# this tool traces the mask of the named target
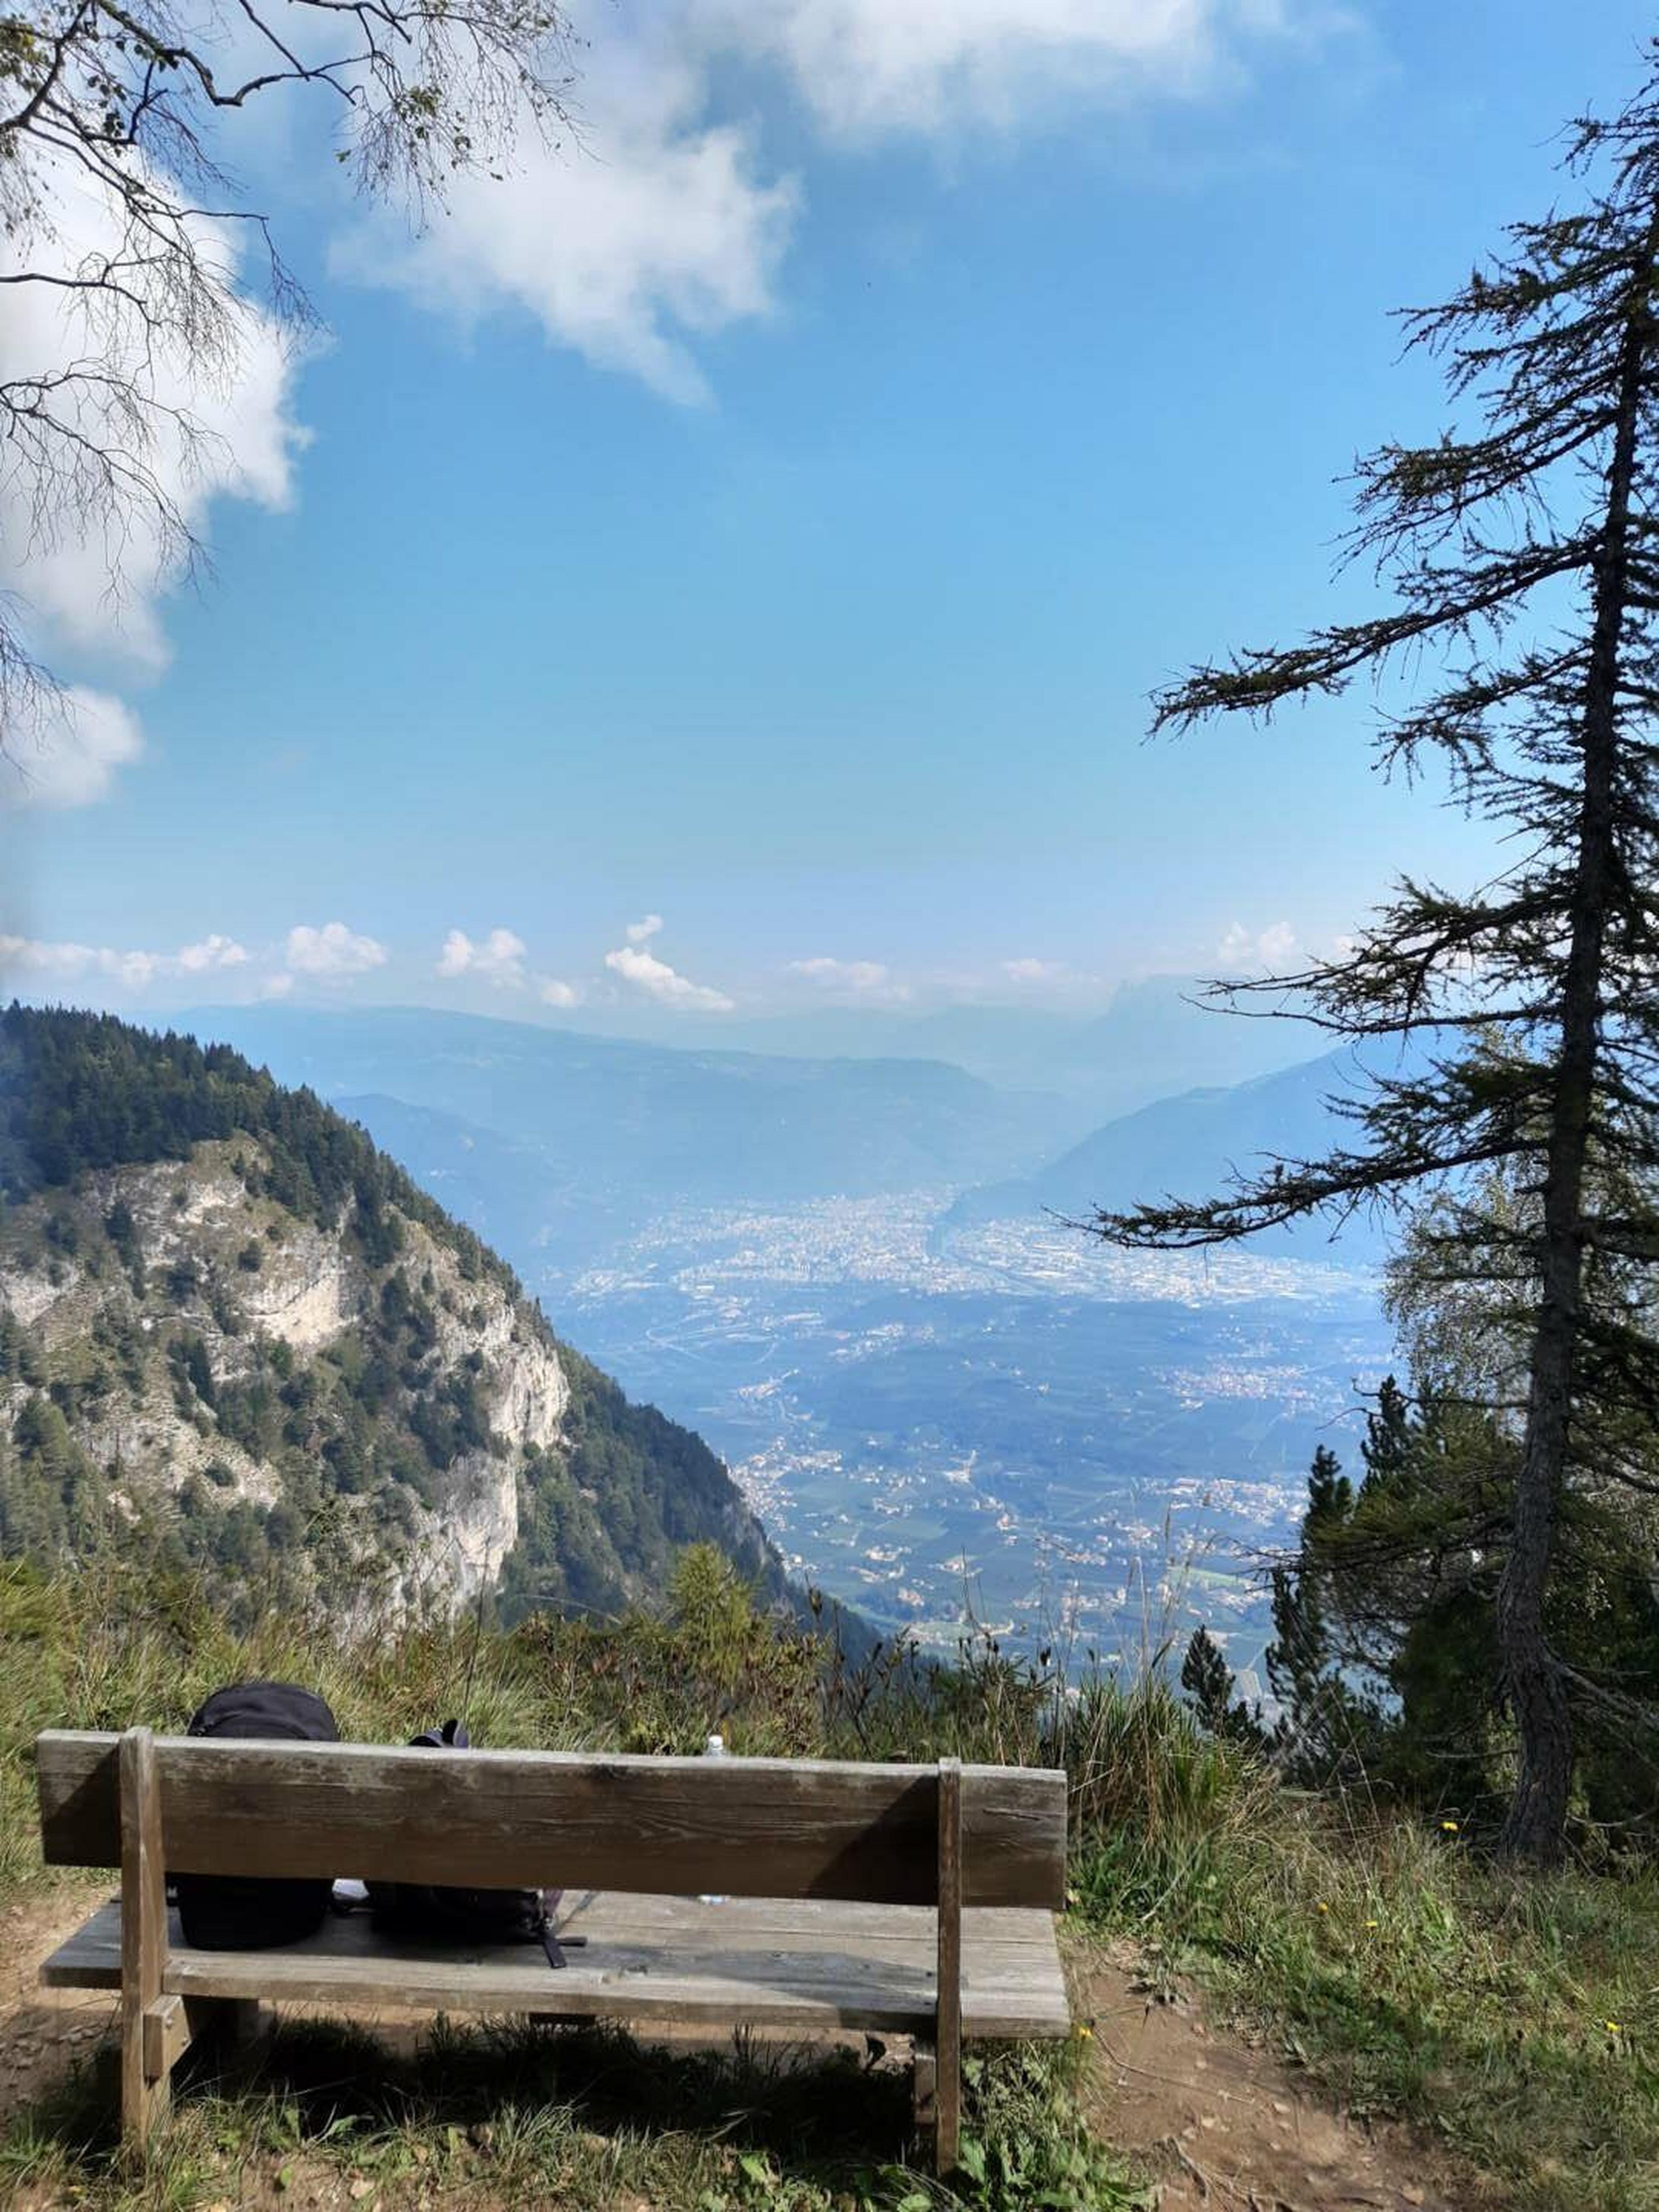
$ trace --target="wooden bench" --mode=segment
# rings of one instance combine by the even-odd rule
[[[483,1752],[156,1737],[141,1728],[122,1735],[51,1732],[36,1740],[42,1843],[49,1865],[121,1869],[121,1889],[40,1970],[46,1986],[120,1990],[123,2130],[141,2141],[167,2104],[171,2068],[197,2034],[263,2000],[781,2028],[799,2035],[860,2029],[914,2038],[917,2123],[932,2129],[941,2172],[957,2160],[962,2039],[1064,2037],[1071,2022],[1052,1915],[1064,1899],[1066,1798],[1063,1772],[1004,1767]],[[378,1877],[492,1887],[563,1885],[559,1932],[586,1939],[556,1972],[536,1947],[427,1945],[378,1936],[366,1915],[331,1917],[314,1939],[280,1948],[237,1954],[187,1948],[167,1905],[164,1872]]]

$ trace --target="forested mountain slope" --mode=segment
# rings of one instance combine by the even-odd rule
[[[625,1399],[611,1382],[559,1342],[504,1263],[433,1202],[362,1133],[306,1091],[286,1091],[228,1048],[146,1034],[110,1018],[12,1006],[0,1021],[0,1551],[57,1561],[137,1544],[199,1571],[232,1607],[278,1595],[359,1615],[383,1604],[451,1610],[490,1584],[511,1613],[540,1604],[607,1608],[663,1588],[678,1547],[712,1540],[773,1597],[784,1595],[782,1568],[720,1461],[690,1431]]]

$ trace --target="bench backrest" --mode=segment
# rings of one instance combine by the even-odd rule
[[[810,1760],[610,1756],[501,1751],[447,1753],[348,1744],[232,1741],[162,1736],[153,1740],[164,1862],[186,1873],[379,1877],[493,1887],[540,1886],[935,1905],[940,1893],[940,1771],[938,1767]],[[1066,1794],[1063,1772],[969,1765],[960,1768],[961,1904],[1059,1908],[1064,1900]],[[106,1868],[121,1865],[119,1735],[49,1731],[36,1742],[43,1851],[48,1864]]]

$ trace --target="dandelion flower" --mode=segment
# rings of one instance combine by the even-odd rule
[[[1367,1929],[1374,1929],[1379,1927],[1379,1921],[1375,1918],[1369,1918],[1363,1923]]]
[[[1620,2024],[1617,2021],[1609,2020],[1604,2022],[1607,2032],[1611,2035],[1617,2036],[1621,2033]]]
[[[1459,1822],[1454,1820],[1448,1819],[1441,1820],[1440,1826],[1443,1832],[1453,1833],[1459,1832],[1460,1827]]]
[[[1319,1913],[1323,1914],[1328,1913],[1329,1908],[1328,1904],[1322,1901],[1318,1904],[1316,1908]]]

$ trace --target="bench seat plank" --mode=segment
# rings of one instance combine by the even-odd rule
[[[367,1913],[331,1917],[308,1942],[254,1953],[204,1952],[183,1946],[174,1914],[161,1978],[164,1991],[193,1996],[493,2013],[555,2013],[563,2015],[930,2034],[934,2022],[935,1923],[931,1910],[847,1903],[738,1900],[708,1906],[693,1899],[599,1892],[566,1899],[560,1932],[586,1938],[563,1971],[552,1972],[534,1946],[424,1947],[376,1934]],[[963,1915],[963,2027],[969,2038],[1060,2038],[1069,2033],[1070,2017],[1052,1916],[1035,1908],[969,1908]],[[119,1901],[104,1905],[45,1963],[40,1978],[49,1987],[118,1989],[121,1974]]]

